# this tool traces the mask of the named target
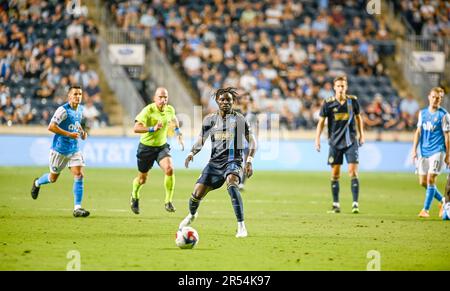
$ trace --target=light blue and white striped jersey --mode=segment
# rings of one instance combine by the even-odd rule
[[[66,131],[73,132],[78,132],[81,125],[83,106],[79,105],[77,110],[72,109],[68,103],[58,107],[51,120],[51,124],[53,122],[57,124],[62,129]],[[61,154],[65,155],[69,155],[75,153],[79,151],[78,140],[79,139],[75,139],[57,134],[56,133],[53,139],[52,149]]]
[[[428,107],[419,112],[418,122],[417,126],[421,128],[421,132],[419,141],[419,145],[420,155],[426,158],[431,156],[437,153],[446,151],[444,132],[450,131],[450,116],[445,109],[441,107],[434,112],[433,113],[429,111]]]

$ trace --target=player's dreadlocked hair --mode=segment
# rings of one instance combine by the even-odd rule
[[[234,102],[237,99],[238,95],[237,91],[236,93],[236,88],[230,87],[226,87],[228,88],[221,88],[216,91],[214,95],[215,97],[216,102],[219,97],[220,96],[224,94],[229,93],[232,95]]]

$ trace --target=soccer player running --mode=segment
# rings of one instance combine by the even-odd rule
[[[219,108],[217,112],[209,114],[204,118],[201,133],[184,162],[187,169],[194,156],[200,151],[206,140],[210,136],[212,145],[211,158],[197,181],[190,199],[189,200],[189,215],[179,224],[179,229],[189,225],[195,220],[200,202],[206,195],[209,191],[220,188],[226,181],[227,187],[238,223],[238,227],[236,237],[246,237],[248,234],[245,226],[244,219],[243,203],[238,186],[244,174],[242,167],[243,159],[244,139],[249,143],[249,153],[245,165],[245,176],[250,177],[253,173],[252,162],[256,149],[256,141],[246,120],[243,115],[232,109],[233,104],[236,100],[237,94],[234,88],[229,87],[224,89],[218,89],[214,95]]]
[[[149,170],[152,168],[155,161],[159,164],[165,175],[164,179],[165,195],[165,209],[169,212],[175,212],[175,208],[172,202],[174,193],[175,183],[175,179],[173,163],[170,153],[170,147],[166,140],[170,122],[175,122],[175,132],[182,151],[184,150],[184,144],[178,121],[175,114],[175,110],[168,102],[169,96],[166,88],[160,87],[157,88],[153,97],[154,102],[146,106],[135,118],[134,133],[142,133],[137,152],[138,175],[133,181],[131,197],[131,210],[138,215],[140,211],[139,207],[140,193],[142,187],[146,182]]]
[[[335,96],[324,101],[320,113],[320,118],[317,126],[316,133],[315,144],[316,150],[320,152],[320,137],[327,118],[328,124],[329,150],[328,163],[331,167],[331,187],[333,202],[331,213],[340,213],[339,194],[339,188],[340,169],[345,155],[348,165],[348,169],[351,180],[351,190],[353,198],[352,209],[352,213],[359,213],[359,207],[358,203],[359,193],[358,164],[359,160],[358,155],[358,147],[362,145],[365,141],[362,118],[360,114],[360,106],[356,96],[348,95],[346,93],[348,85],[346,76],[340,76],[334,79],[334,86]],[[357,132],[359,137],[357,138]]]
[[[87,217],[91,213],[81,207],[84,190],[83,174],[84,160],[82,154],[79,149],[78,138],[85,140],[87,138],[87,134],[81,126],[83,108],[80,104],[82,100],[82,89],[78,86],[71,86],[68,92],[68,103],[58,107],[52,118],[48,127],[48,130],[55,134],[50,153],[49,163],[50,173],[46,173],[39,178],[36,178],[33,182],[31,193],[32,199],[37,199],[41,186],[50,183],[56,182],[62,170],[68,165],[74,178],[73,188],[74,204],[73,217]]]
[[[450,116],[444,108],[440,107],[444,93],[442,88],[437,87],[432,88],[428,96],[429,106],[423,109],[419,112],[417,127],[414,137],[412,156],[413,160],[416,162],[417,172],[419,176],[419,183],[426,188],[426,194],[423,208],[420,212],[418,216],[424,218],[428,218],[431,205],[433,198],[437,199],[439,203],[444,202],[443,198],[436,186],[437,177],[443,169],[444,163],[450,166]],[[442,209],[442,204],[439,204],[439,208]],[[439,215],[442,216],[441,210]]]

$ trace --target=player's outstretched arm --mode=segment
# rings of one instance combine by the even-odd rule
[[[80,134],[77,132],[71,132],[61,129],[55,122],[51,122],[48,127],[48,130],[53,133],[71,138],[76,139],[80,137]]]
[[[196,141],[192,147],[191,151],[188,155],[185,160],[185,167],[187,168],[189,167],[189,163],[194,160],[193,159],[194,155],[201,151],[201,149],[204,143],[204,138],[203,140],[202,136],[199,136]]]
[[[315,143],[315,147],[318,152],[320,152],[321,145],[320,144],[320,137],[322,133],[324,127],[325,121],[325,117],[320,117],[319,121],[317,125],[316,132]]]
[[[249,179],[253,174],[253,169],[252,164],[254,156],[256,151],[257,145],[256,139],[254,135],[250,133],[250,134],[247,135],[246,138],[249,144],[249,152],[245,165],[244,172],[245,170],[245,174]]]
[[[173,122],[175,123],[175,134],[177,135],[177,139],[179,144],[181,148],[181,151],[184,151],[184,145],[183,136],[181,132],[179,122],[176,116],[175,116],[172,121]]]
[[[146,127],[142,122],[138,121],[136,121],[134,127],[134,132],[137,133],[144,133],[151,132],[149,133],[155,132],[162,128],[162,124],[163,123],[159,122],[154,126],[150,127]]]
[[[359,137],[359,145],[362,146],[365,142],[365,137],[364,130],[363,119],[361,115],[359,114],[355,116],[356,120],[358,133]]]
[[[421,127],[418,127],[414,135],[413,141],[412,158],[414,164],[417,158],[417,149],[419,141],[419,140],[421,133]]]
[[[444,132],[445,141],[446,149],[445,163],[447,164],[447,167],[450,167],[450,133],[449,131],[445,131],[447,132]]]

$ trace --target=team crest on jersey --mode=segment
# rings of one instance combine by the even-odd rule
[[[57,167],[52,167],[52,171],[56,172],[58,169]]]

